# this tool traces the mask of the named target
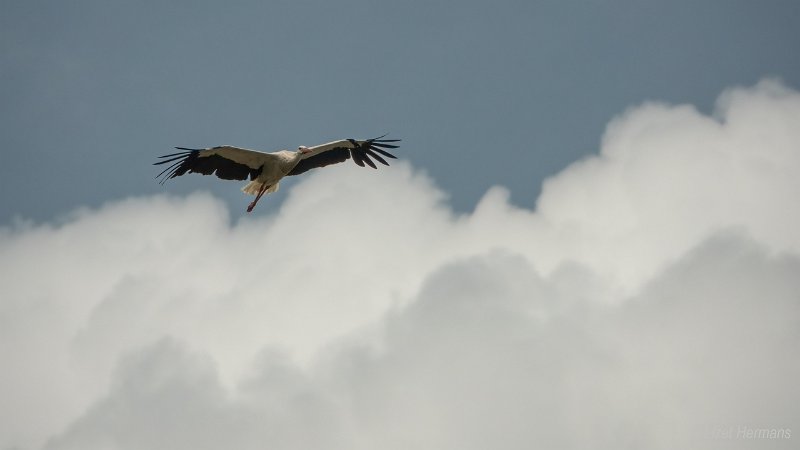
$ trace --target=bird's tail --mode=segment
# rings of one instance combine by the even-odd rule
[[[253,195],[257,195],[262,187],[263,183],[255,180],[250,182],[242,188],[242,192],[246,194]],[[267,194],[272,193],[278,191],[279,187],[279,183],[275,183],[268,187],[264,193]]]

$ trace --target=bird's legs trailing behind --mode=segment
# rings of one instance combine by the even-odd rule
[[[265,184],[263,185],[262,185],[257,194],[254,200],[248,205],[247,210],[248,213],[252,212],[252,211],[261,197],[263,196],[270,186],[266,184]]]

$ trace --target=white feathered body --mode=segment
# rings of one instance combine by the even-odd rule
[[[268,186],[264,193],[273,193],[279,190],[279,181],[289,173],[297,164],[302,159],[302,155],[296,152],[285,150],[269,154],[275,160],[275,164],[265,164],[262,172],[255,180],[251,181],[242,188],[243,192],[250,195],[256,195],[263,186]]]

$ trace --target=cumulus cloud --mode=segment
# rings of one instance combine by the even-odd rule
[[[318,171],[293,188],[280,211],[270,217],[233,219],[222,203],[204,192],[181,198],[158,196],[113,202],[96,210],[80,210],[55,224],[20,224],[0,230],[0,359],[5,367],[0,382],[0,448],[102,449],[294,448],[753,448],[754,440],[737,435],[740,429],[791,429],[793,439],[760,439],[755,445],[787,449],[800,433],[797,390],[800,301],[800,207],[795,200],[800,192],[800,94],[776,82],[766,80],[753,87],[731,89],[721,95],[714,115],[705,116],[692,107],[650,103],[630,109],[610,123],[598,155],[575,163],[547,181],[534,211],[512,206],[503,187],[490,189],[471,214],[455,215],[431,179],[402,163],[377,173],[349,166]]]

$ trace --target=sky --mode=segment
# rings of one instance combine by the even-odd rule
[[[213,191],[236,209],[246,205],[237,184],[191,176],[163,187],[151,180],[157,172],[149,164],[175,146],[204,147],[226,144],[269,151],[348,138],[370,138],[386,133],[405,142],[400,156],[431,175],[447,194],[454,209],[467,213],[492,185],[509,187],[514,204],[533,208],[544,178],[597,151],[599,140],[608,121],[628,108],[650,100],[692,105],[709,114],[722,89],[755,84],[764,77],[779,77],[791,86],[800,86],[800,60],[795,57],[800,9],[796,1],[679,0],[675,1],[416,1],[394,2],[357,0],[335,1],[87,1],[62,2],[5,0],[0,18],[0,131],[7,149],[0,170],[0,224],[19,218],[43,221],[61,217],[79,206],[97,207],[110,200],[165,192],[187,194],[199,189]],[[273,212],[285,197],[285,192],[259,205],[259,214]]]
[[[800,7],[795,1],[605,2],[284,2],[8,2],[0,16],[0,129],[6,141],[0,199],[0,449],[69,449],[340,448],[344,449],[717,448],[793,448],[800,435],[800,361],[800,203],[800,61],[795,57]],[[193,175],[158,185],[152,161],[175,146],[202,147],[223,144],[270,150],[385,134],[404,140],[391,167],[373,171],[345,163],[289,180],[248,216],[240,183]]]

